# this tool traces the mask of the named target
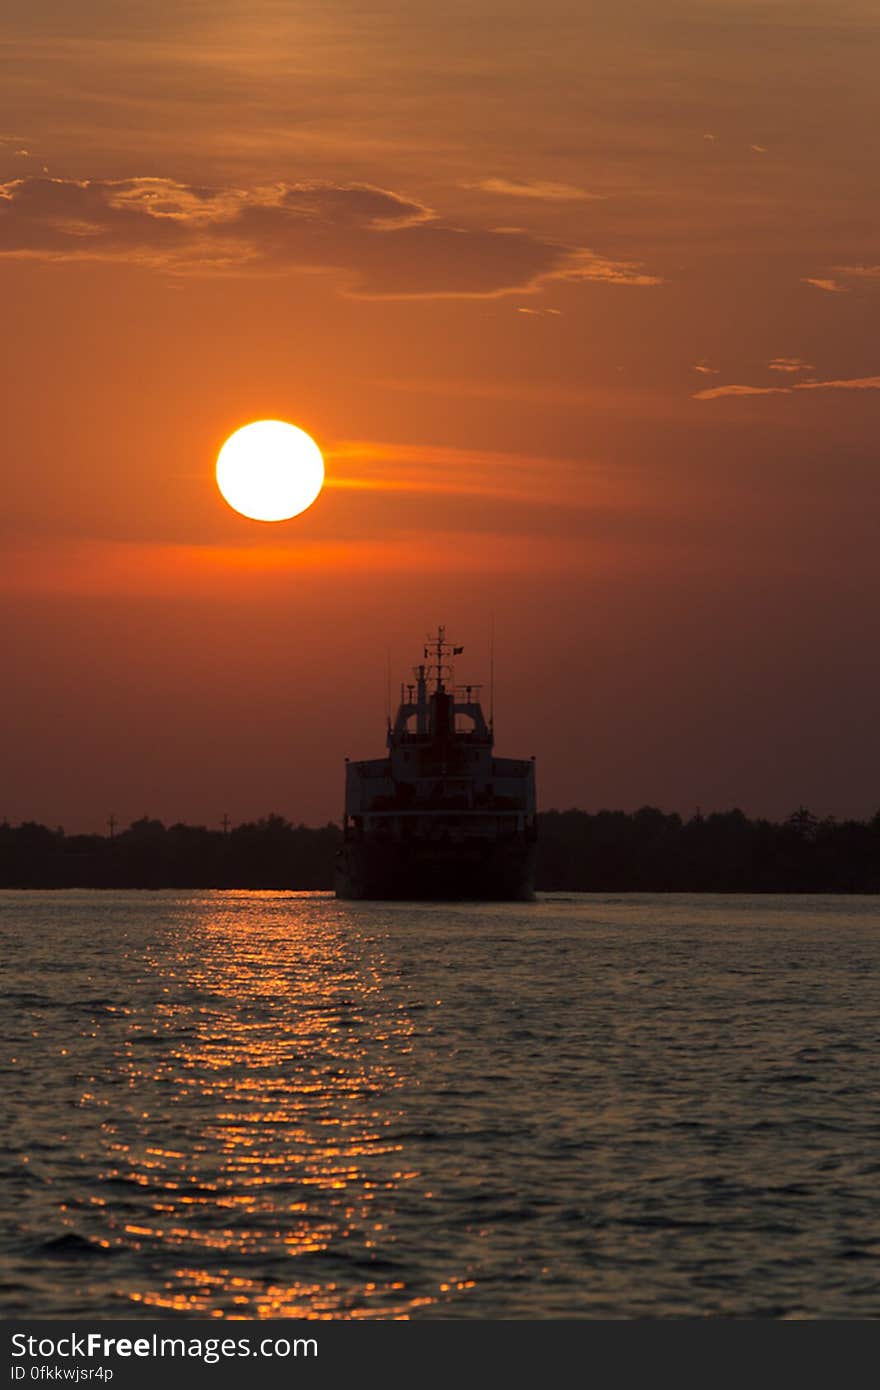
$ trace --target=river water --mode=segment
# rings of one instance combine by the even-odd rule
[[[316,893],[0,892],[0,1068],[4,1112],[0,1308],[5,1315],[109,1316],[554,1318],[664,1316],[877,1317],[880,1312],[880,899],[549,894],[533,905],[349,904]]]

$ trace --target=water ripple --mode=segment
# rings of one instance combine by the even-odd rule
[[[241,893],[0,893],[0,946],[7,966],[0,1019],[8,1143],[0,1167],[7,1199],[0,1220],[0,1309],[60,1316],[380,1317],[875,1316],[880,1227],[876,1061],[880,1030],[876,899],[557,896],[533,906],[340,904],[321,894]]]

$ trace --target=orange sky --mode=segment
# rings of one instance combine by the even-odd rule
[[[496,616],[499,751],[537,755],[542,805],[715,807],[782,816],[802,801],[821,814],[866,815],[877,809],[877,446],[880,405],[879,20],[868,0],[656,3],[390,3],[371,9],[351,0],[159,0],[151,5],[12,0],[1,41],[7,75],[0,98],[0,279],[4,300],[5,504],[0,517],[4,643],[0,816],[99,830],[109,813],[211,822],[275,811],[313,824],[340,814],[342,758],[381,751],[386,651],[399,678],[439,620],[466,646],[460,676],[485,677],[489,625]],[[310,512],[275,527],[244,520],[223,504],[212,480],[217,449],[234,427],[264,416],[289,419],[313,433],[326,454],[328,487]]]

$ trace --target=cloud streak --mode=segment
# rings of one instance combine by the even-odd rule
[[[802,283],[825,292],[832,293],[847,293],[847,287],[841,284],[836,280],[830,278],[812,277],[802,277]]]
[[[813,370],[813,365],[798,357],[777,357],[768,362],[768,368],[773,371],[784,374],[797,374],[804,371]]]
[[[855,264],[853,265],[835,265],[829,268],[833,274],[826,277],[803,277],[801,282],[829,293],[848,293],[858,287],[864,286],[865,282],[880,282],[880,264]]]
[[[692,398],[696,400],[713,400],[728,397],[761,396],[783,394],[788,394],[792,388],[788,387],[765,387],[742,384],[729,384],[701,390],[693,394]]]
[[[602,200],[604,195],[591,192],[566,183],[538,180],[518,180],[506,178],[488,178],[464,186],[498,195],[554,202]]]
[[[835,273],[843,277],[859,280],[880,280],[880,265],[855,265],[851,266],[834,266]]]
[[[403,483],[432,490],[438,483],[443,490],[491,492],[496,496],[524,497],[547,496],[552,490],[552,478],[561,478],[562,495],[570,501],[571,479],[596,476],[581,458],[569,458],[444,445],[430,445],[354,439],[335,442],[325,450],[328,467],[327,485],[343,487],[380,486],[397,487]]]
[[[787,394],[805,391],[865,391],[880,390],[880,375],[860,378],[798,381],[787,386],[775,386],[767,387],[738,384],[723,385],[694,393],[693,399],[706,401],[729,397],[761,396]]]
[[[347,294],[367,298],[496,297],[512,293],[535,292],[552,280],[643,286],[661,283],[638,262],[617,260],[583,247],[558,243],[520,230],[451,225],[419,201],[367,184],[281,183],[254,189],[204,187],[162,178],[78,180],[33,177],[0,183],[0,256],[46,260],[126,262],[175,274],[331,274]]]

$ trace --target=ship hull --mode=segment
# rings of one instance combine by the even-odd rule
[[[431,901],[530,901],[534,899],[536,848],[534,843],[520,841],[500,843],[487,842],[466,845],[431,842],[401,844],[384,842],[356,841],[345,843],[337,856],[335,878],[336,896],[341,899]]]

